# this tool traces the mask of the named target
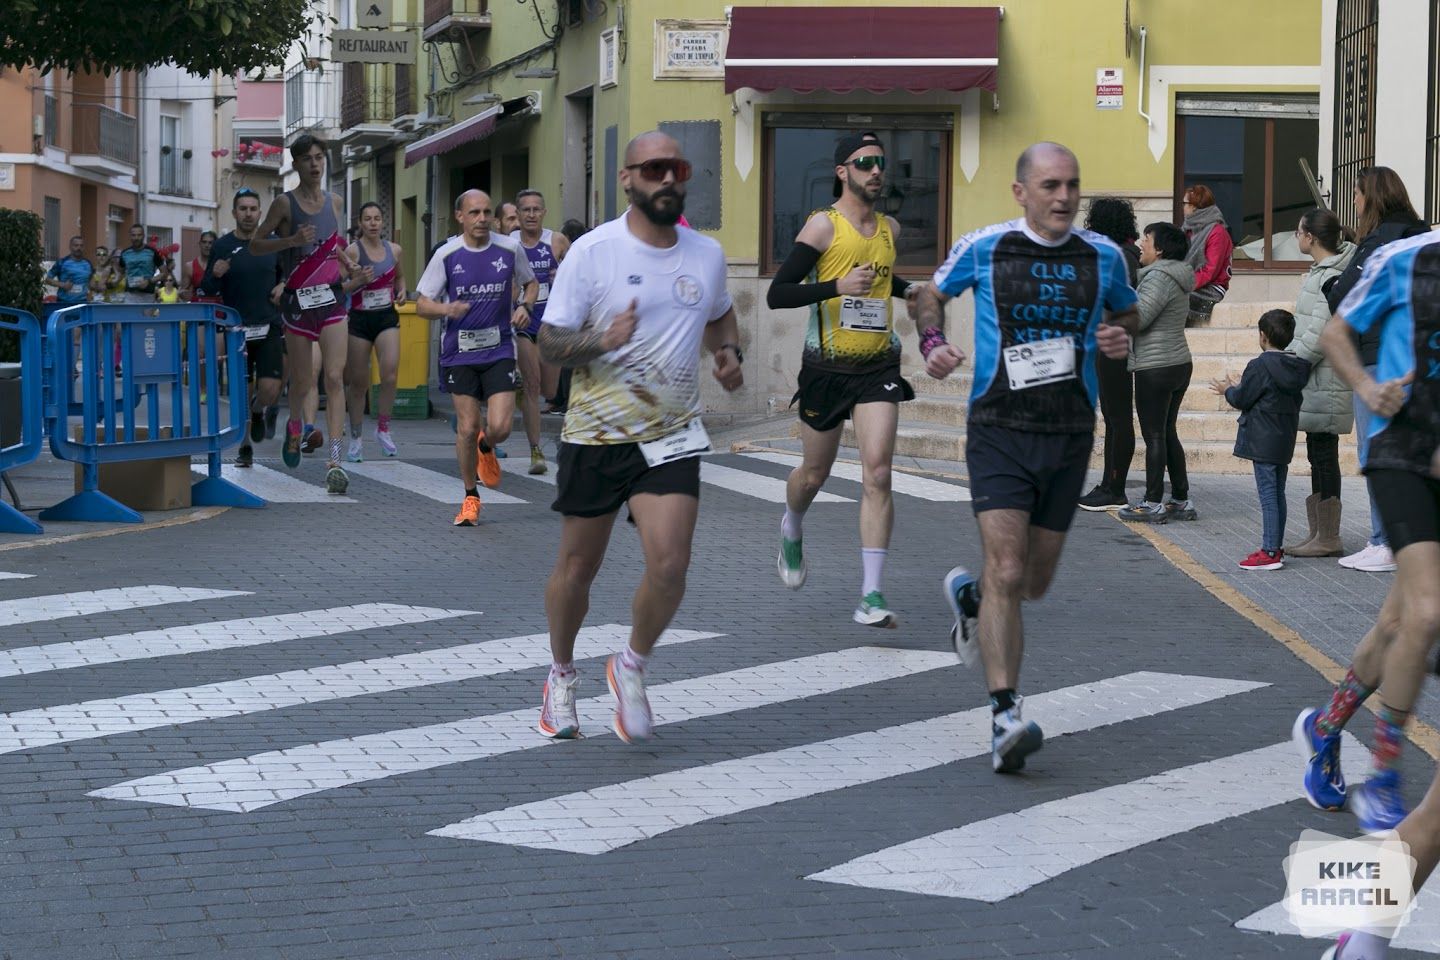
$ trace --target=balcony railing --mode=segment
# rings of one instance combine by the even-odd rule
[[[411,67],[407,64],[376,64],[348,63],[344,67],[340,114],[342,131],[368,124],[389,124],[397,117],[414,112],[410,80]]]
[[[276,148],[282,145],[253,137],[247,139],[237,135],[232,150],[232,157],[235,164],[264,170],[277,171],[282,167],[285,156],[285,150]]]
[[[54,96],[47,93],[44,97],[43,143],[47,146],[53,146],[57,145],[58,129],[58,99]]]
[[[175,148],[171,148],[168,154],[163,146],[161,150],[158,192],[162,194],[187,197],[192,196],[191,185],[191,159]]]
[[[490,29],[491,19],[488,10],[488,0],[425,0],[423,39],[431,40],[451,30],[467,31]]]
[[[137,123],[134,117],[101,105],[75,103],[74,112],[72,156],[94,156],[132,167],[136,166],[138,153]]]
[[[334,66],[323,65],[315,69],[307,69],[302,62],[287,70],[285,81],[285,130],[288,135],[307,129],[334,126],[337,120],[334,88],[336,79]]]

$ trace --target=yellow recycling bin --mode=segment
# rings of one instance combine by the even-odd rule
[[[399,319],[400,355],[397,376],[397,389],[393,417],[400,419],[424,419],[430,416],[428,372],[430,365],[430,321],[417,315],[414,301],[408,301],[396,308]],[[372,354],[371,370],[370,408],[373,414],[378,408],[379,386],[380,379],[378,364]]]

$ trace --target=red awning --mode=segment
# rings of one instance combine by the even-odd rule
[[[961,91],[974,88],[996,91],[1000,7],[744,7],[733,7],[725,65],[725,92],[747,87],[762,91],[786,89],[804,92],[821,89],[842,93],[858,89],[879,92],[898,89],[916,93],[931,90]]]
[[[445,153],[454,148],[487,137],[494,131],[503,108],[503,104],[495,104],[476,115],[408,145],[405,151],[405,166],[409,167],[428,157]]]

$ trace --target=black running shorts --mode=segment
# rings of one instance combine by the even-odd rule
[[[901,375],[897,364],[892,367],[867,373],[837,373],[802,366],[792,404],[799,402],[799,419],[814,430],[825,432],[841,426],[852,414],[853,408],[858,404],[874,402],[900,402],[914,399],[914,389]]]
[[[446,366],[442,368],[442,381],[445,391],[452,394],[467,396],[482,401],[500,393],[515,392],[519,380],[514,359],[507,358],[486,364]]]
[[[1030,514],[1030,525],[1059,532],[1069,529],[1083,486],[1094,441],[1093,433],[1039,433],[989,425],[971,423],[967,425],[966,456],[974,513],[997,509],[1019,510]]]
[[[1365,475],[1378,507],[1388,544],[1395,553],[1412,544],[1423,542],[1440,542],[1440,480],[1411,471],[1388,469],[1374,469]]]
[[[698,498],[699,494],[701,457],[696,456],[673,461],[654,467],[649,466],[636,443],[588,445],[561,442],[557,458],[557,496],[551,508],[565,516],[594,517],[607,515],[616,511],[635,494],[681,494]]]
[[[387,330],[399,328],[399,315],[392,307],[379,310],[352,310],[349,315],[349,335],[374,343],[380,334]]]
[[[280,323],[273,323],[270,328],[269,334],[262,338],[246,341],[247,377],[251,382],[261,379],[282,379],[284,371],[284,336]]]

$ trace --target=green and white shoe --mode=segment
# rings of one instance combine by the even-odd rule
[[[895,615],[889,608],[883,594],[879,591],[872,591],[865,595],[854,612],[853,617],[855,622],[864,625],[879,627],[890,627],[895,625],[896,621]]]
[[[807,567],[804,559],[801,540],[789,540],[782,536],[781,545],[777,558],[777,570],[783,583],[788,589],[795,590],[803,586],[807,577]]]

